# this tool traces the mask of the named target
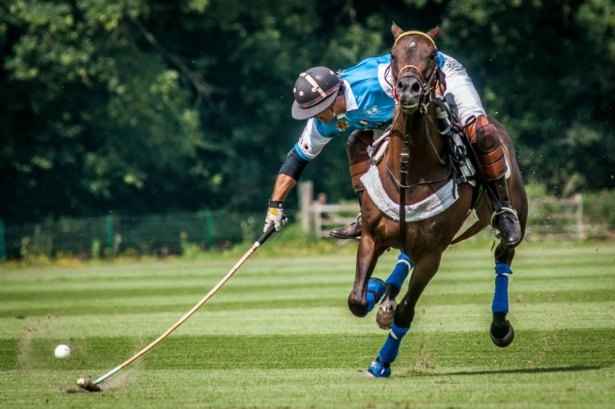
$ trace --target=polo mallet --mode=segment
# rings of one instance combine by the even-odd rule
[[[180,326],[212,297],[234,274],[242,265],[275,231],[274,225],[272,226],[258,238],[251,247],[225,276],[210,290],[208,294],[204,297],[189,311],[172,326],[155,340],[124,362],[107,373],[92,381],[87,378],[79,378],[76,382],[78,386],[87,391],[96,392],[103,390],[98,385],[145,354]]]

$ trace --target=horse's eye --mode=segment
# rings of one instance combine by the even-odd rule
[[[437,55],[437,51],[434,50],[430,55],[430,59],[435,60],[436,60],[438,56]]]
[[[392,62],[395,58],[395,55],[392,53],[390,54],[391,60]]]

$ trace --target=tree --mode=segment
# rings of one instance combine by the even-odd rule
[[[5,198],[0,205],[0,216],[9,224],[66,216],[94,216],[110,212],[151,213],[208,208],[235,211],[263,211],[281,163],[305,124],[291,119],[292,87],[299,73],[318,64],[341,70],[366,57],[387,53],[392,45],[390,26],[393,19],[406,29],[426,30],[441,24],[440,48],[465,64],[480,92],[486,109],[504,122],[518,145],[520,165],[527,181],[546,183],[552,193],[567,194],[583,189],[594,190],[612,187],[615,149],[612,127],[615,59],[613,0],[463,0],[416,0],[369,2],[354,0],[252,0],[183,0],[176,2],[161,0],[7,0],[0,5],[0,87],[3,91],[0,114],[0,188]],[[317,191],[326,193],[332,202],[352,197],[344,141],[333,141],[307,169],[303,177],[314,181]],[[293,194],[287,206],[295,206]]]
[[[2,89],[6,90],[1,120],[2,144],[0,167],[4,176],[0,189],[11,196],[0,207],[3,217],[13,222],[59,216],[100,214],[111,211],[137,212],[158,211],[171,207],[179,208],[188,205],[177,198],[188,196],[199,166],[196,150],[209,148],[202,138],[198,113],[190,103],[190,94],[181,84],[179,70],[166,64],[160,54],[141,48],[142,36],[137,21],[148,16],[152,10],[143,2],[122,2],[113,4],[100,0],[65,3],[44,1],[28,2],[10,1],[1,11],[3,52],[2,57]]]
[[[526,179],[546,184],[551,193],[567,195],[582,189],[594,190],[613,187],[613,167],[615,163],[613,130],[611,124],[615,102],[615,84],[609,79],[615,77],[615,21],[613,17],[613,2],[560,0],[524,1],[471,0],[452,4],[444,24],[444,31],[450,33],[443,41],[444,45],[455,51],[469,70],[482,92],[484,103],[489,112],[499,117],[507,125],[518,145],[520,163]]]

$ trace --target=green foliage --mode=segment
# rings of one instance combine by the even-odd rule
[[[180,235],[181,259],[191,260],[196,259],[201,252],[203,251],[197,243],[189,242],[188,239],[188,235],[186,232],[182,232]]]
[[[611,80],[615,75],[614,53],[615,45],[615,27],[612,2],[578,2],[565,0],[551,1],[517,0],[504,2],[497,0],[474,0],[451,3],[450,12],[444,23],[444,32],[457,33],[445,37],[442,42],[445,49],[449,48],[465,64],[482,92],[484,103],[489,112],[502,119],[518,145],[520,163],[526,174],[530,174],[532,180],[546,185],[551,193],[566,195],[586,189],[594,190],[613,187],[611,170],[615,164],[615,151],[613,151],[612,108],[615,104],[615,86]]]
[[[35,264],[46,263],[51,260],[53,251],[53,235],[48,232],[43,231],[40,226],[36,226],[31,235],[21,237],[20,243],[19,256],[20,260],[25,264]]]
[[[583,198],[584,213],[591,224],[600,225],[615,225],[615,191],[605,191],[597,192],[584,195]]]
[[[7,0],[0,5],[0,87],[4,92],[0,105],[0,189],[7,199],[0,202],[0,215],[8,225],[74,216],[87,217],[115,213],[136,214],[193,211],[203,208],[261,212],[282,161],[304,126],[290,117],[291,91],[298,72],[319,64],[338,69],[348,67],[367,56],[387,53],[391,43],[390,24],[393,19],[405,29],[429,29],[438,24],[442,27],[439,47],[465,64],[478,88],[488,111],[503,121],[517,143],[520,164],[527,180],[546,186],[548,193],[560,196],[612,188],[615,163],[612,122],[615,93],[615,22],[612,2],[559,0],[499,0],[374,2],[309,0],[300,2],[292,0],[184,0],[176,3],[153,0],[79,0],[71,2]],[[352,198],[344,140],[334,140],[304,174],[333,202]],[[296,195],[289,196],[288,207],[296,207]]]
[[[92,242],[91,249],[91,255],[92,259],[96,260],[100,259],[100,258],[102,254],[102,245],[100,240],[96,239],[95,238]]]

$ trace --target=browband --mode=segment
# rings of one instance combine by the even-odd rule
[[[427,34],[423,32],[414,30],[410,31],[407,31],[402,33],[396,38],[393,46],[395,46],[399,40],[403,37],[407,35],[420,35],[425,37],[430,40],[433,46],[436,50],[438,49],[435,43],[434,39]]]

